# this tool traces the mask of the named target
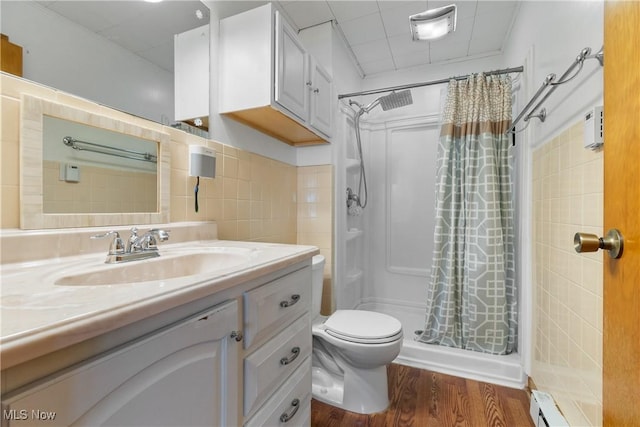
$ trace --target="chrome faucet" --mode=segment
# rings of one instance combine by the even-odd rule
[[[159,256],[157,241],[163,242],[169,240],[169,231],[155,228],[151,229],[141,236],[138,236],[138,229],[134,227],[130,229],[131,234],[125,245],[118,232],[112,231],[92,236],[91,239],[104,238],[113,235],[114,237],[110,245],[109,251],[105,263],[118,263],[151,258]]]

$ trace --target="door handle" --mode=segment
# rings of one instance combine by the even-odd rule
[[[611,258],[617,259],[622,256],[624,244],[624,240],[622,235],[618,229],[610,229],[605,237],[599,237],[595,234],[581,233],[579,232],[574,235],[574,248],[578,253],[589,252],[595,252],[601,249],[607,250]]]

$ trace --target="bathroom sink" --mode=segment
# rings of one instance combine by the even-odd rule
[[[54,281],[55,285],[66,286],[84,286],[115,285],[154,281],[161,281],[190,276],[206,274],[214,274],[218,271],[248,262],[250,258],[250,252],[207,251],[209,252],[183,253],[174,253],[143,261],[135,261],[119,264],[106,264],[90,270],[65,275]]]

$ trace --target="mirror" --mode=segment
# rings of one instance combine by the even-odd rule
[[[169,187],[170,169],[169,134],[141,126],[133,117],[131,121],[119,120],[23,94],[20,131],[20,171],[21,228],[29,229],[77,227],[133,224],[164,223],[169,221]],[[105,200],[98,199],[82,200],[93,192],[105,192]],[[105,204],[109,197],[119,203],[109,209]],[[90,184],[94,179],[97,186],[80,189],[81,183]],[[84,149],[72,149],[73,144]],[[74,195],[74,190],[79,191],[79,195]]]
[[[43,115],[43,210],[44,214],[59,213],[112,213],[157,212],[157,174],[158,142],[144,139],[51,116]]]
[[[11,41],[23,48],[23,78],[138,116],[167,125],[174,123],[174,35],[209,24],[209,9],[198,0],[151,2],[139,1],[41,1],[28,0],[24,1],[3,1],[0,17],[2,33],[8,35]]]

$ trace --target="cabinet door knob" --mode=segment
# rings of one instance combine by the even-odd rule
[[[319,89],[317,88],[312,91],[317,94],[318,92],[319,94]]]
[[[578,253],[589,252],[595,252],[601,249],[607,250],[610,257],[616,259],[622,256],[624,244],[624,240],[622,235],[618,229],[610,229],[605,237],[599,237],[595,234],[581,233],[576,233],[574,236],[574,248]]]
[[[284,357],[280,359],[280,364],[283,365],[287,365],[291,363],[297,358],[300,353],[300,348],[296,346],[292,348],[291,353],[293,353],[291,357],[287,358],[288,357]]]
[[[307,86],[311,87],[312,83],[311,81],[307,81],[306,83],[306,87]]]
[[[280,307],[284,308],[289,307],[297,303],[300,299],[300,295],[298,294],[293,294],[290,301],[281,301],[280,303]]]
[[[243,340],[243,335],[241,331],[232,331],[229,337],[235,339],[235,341],[239,342]]]
[[[294,417],[298,410],[300,401],[296,398],[291,402],[291,406],[294,408],[289,413],[285,412],[286,413],[281,414],[280,419],[281,422],[285,423],[292,419]]]

